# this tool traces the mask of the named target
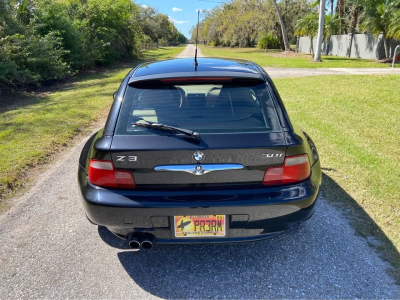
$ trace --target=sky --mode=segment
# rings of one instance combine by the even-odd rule
[[[195,0],[136,0],[135,2],[139,5],[144,5],[151,6],[155,8],[161,13],[168,15],[174,23],[176,28],[183,34],[188,38],[190,38],[189,32],[193,25],[196,25],[197,21],[197,9],[206,10],[214,7],[219,5],[222,0],[209,0],[205,1]]]

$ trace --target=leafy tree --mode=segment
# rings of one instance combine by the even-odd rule
[[[83,8],[81,4],[78,1],[71,9],[71,3],[58,1],[46,0],[42,0],[37,3],[37,9],[32,21],[32,22],[37,28],[38,33],[41,35],[45,35],[51,32],[58,32],[58,33],[62,40],[62,47],[67,51],[64,57],[65,61],[69,62],[74,69],[80,68],[85,66],[85,60],[84,53],[86,53],[86,49],[84,49],[85,41],[83,40],[84,34],[84,28],[81,28],[77,25],[79,24],[78,17]]]
[[[11,12],[11,10],[6,0],[0,0],[0,38],[14,33],[13,27],[14,28],[15,28],[16,22],[13,18]]]
[[[152,41],[156,41],[158,38],[157,32],[159,29],[159,25],[156,21],[155,17],[157,13],[156,9],[150,6],[145,6],[147,7],[141,7],[139,8],[140,18],[140,22],[142,26],[142,30],[145,35]]]
[[[280,0],[278,3],[282,16],[283,22],[284,22],[288,38],[291,43],[296,43],[296,39],[294,34],[296,25],[299,19],[300,19],[312,11],[312,8],[308,0]]]
[[[140,55],[140,47],[146,40],[163,40],[169,42],[185,41],[184,36],[179,33],[166,15],[160,14],[153,9],[149,8],[147,13],[131,0],[0,0],[0,88],[31,86],[54,80],[58,80],[75,73],[79,69],[86,68],[99,64],[108,64],[119,58]]]
[[[218,45],[234,47],[250,47],[258,44],[262,38],[265,42],[265,36],[260,34],[260,32],[269,33],[273,33],[278,39],[281,45],[282,49],[289,49],[289,40],[293,40],[294,36],[295,26],[298,20],[311,10],[311,7],[307,0],[281,0],[277,2],[265,0],[232,0],[210,10],[202,13],[203,20],[199,25],[199,40],[207,43],[211,45]],[[196,37],[196,25],[192,29],[192,40],[194,41]],[[282,31],[281,20],[284,27],[284,31]],[[266,45],[263,41],[261,44]],[[282,18],[280,21],[279,16]]]
[[[158,43],[162,41],[169,43],[175,43],[182,42],[182,43],[187,41],[186,37],[182,34],[178,32],[172,21],[165,15],[157,12],[155,8],[149,6],[147,7],[140,7],[139,11],[140,15],[140,21],[141,29],[145,35],[149,37],[151,41],[156,42],[158,48]]]

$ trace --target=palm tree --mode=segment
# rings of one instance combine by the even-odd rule
[[[33,3],[28,0],[19,0],[17,3],[17,17],[21,23],[25,25],[29,24],[31,18],[33,14]]]
[[[340,29],[340,21],[337,15],[327,15],[325,16],[324,35],[324,40],[326,40],[326,55],[328,54],[329,50],[329,43],[332,35],[338,34]]]
[[[388,37],[389,37],[400,40],[400,1],[397,2],[398,7],[394,9],[393,14],[393,16],[390,25],[389,24]]]
[[[318,15],[314,14],[315,13],[310,13],[298,21],[295,27],[295,35],[298,35],[309,36],[309,37],[311,41],[310,47],[310,51],[314,56],[313,43],[313,39],[317,33],[318,31]]]
[[[344,21],[345,9],[346,3],[345,5],[345,0],[337,0],[337,10],[339,14],[339,32],[341,35],[345,27]]]
[[[323,40],[325,39],[324,33],[325,19],[325,8],[326,10],[325,0],[320,0],[319,11],[318,33],[317,38],[317,45],[316,52],[314,56],[314,61],[317,62],[322,62],[321,57]]]
[[[355,0],[350,2],[350,33],[354,34],[356,30],[358,22],[359,15],[362,11],[363,7],[360,2],[360,0]]]
[[[331,16],[335,15],[334,14],[334,0],[328,0],[327,2],[330,4],[331,8]]]
[[[385,58],[389,58],[390,55],[389,51],[388,40],[387,41],[388,36],[388,32],[390,29],[389,25],[390,25],[393,18],[393,4],[386,0],[384,2],[375,6],[371,7],[366,11],[364,19],[360,26],[362,31],[371,33],[375,37],[382,33],[382,35],[385,51]]]
[[[282,34],[282,38],[284,43],[285,51],[291,51],[290,46],[287,35],[285,25],[283,21],[282,15],[278,6],[276,2],[276,0],[272,0],[274,7],[278,16],[281,27]]]

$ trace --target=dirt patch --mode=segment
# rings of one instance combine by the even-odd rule
[[[393,58],[387,58],[385,59],[377,60],[376,63],[391,63],[393,62]],[[399,59],[397,60],[395,60],[395,64],[396,64],[400,63],[400,56],[399,54]]]
[[[292,51],[282,51],[282,52],[270,54],[268,52],[265,54],[268,54],[273,57],[283,57],[304,58],[311,58],[311,55],[309,54],[299,53]]]

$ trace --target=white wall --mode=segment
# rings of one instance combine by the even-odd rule
[[[352,39],[350,58],[356,58],[371,59],[376,60],[384,58],[385,54],[382,36],[374,37],[369,34],[355,34]],[[328,44],[325,40],[322,46],[323,54],[326,55],[326,54],[336,56],[347,57],[350,47],[351,35],[332,35]],[[310,37],[301,37],[298,39],[297,52],[306,53],[311,53],[310,48]],[[394,50],[397,45],[400,45],[400,41],[391,40],[389,43],[391,55],[393,55]],[[315,50],[316,40],[316,36],[313,40],[314,51]],[[328,46],[328,53],[325,52]]]

